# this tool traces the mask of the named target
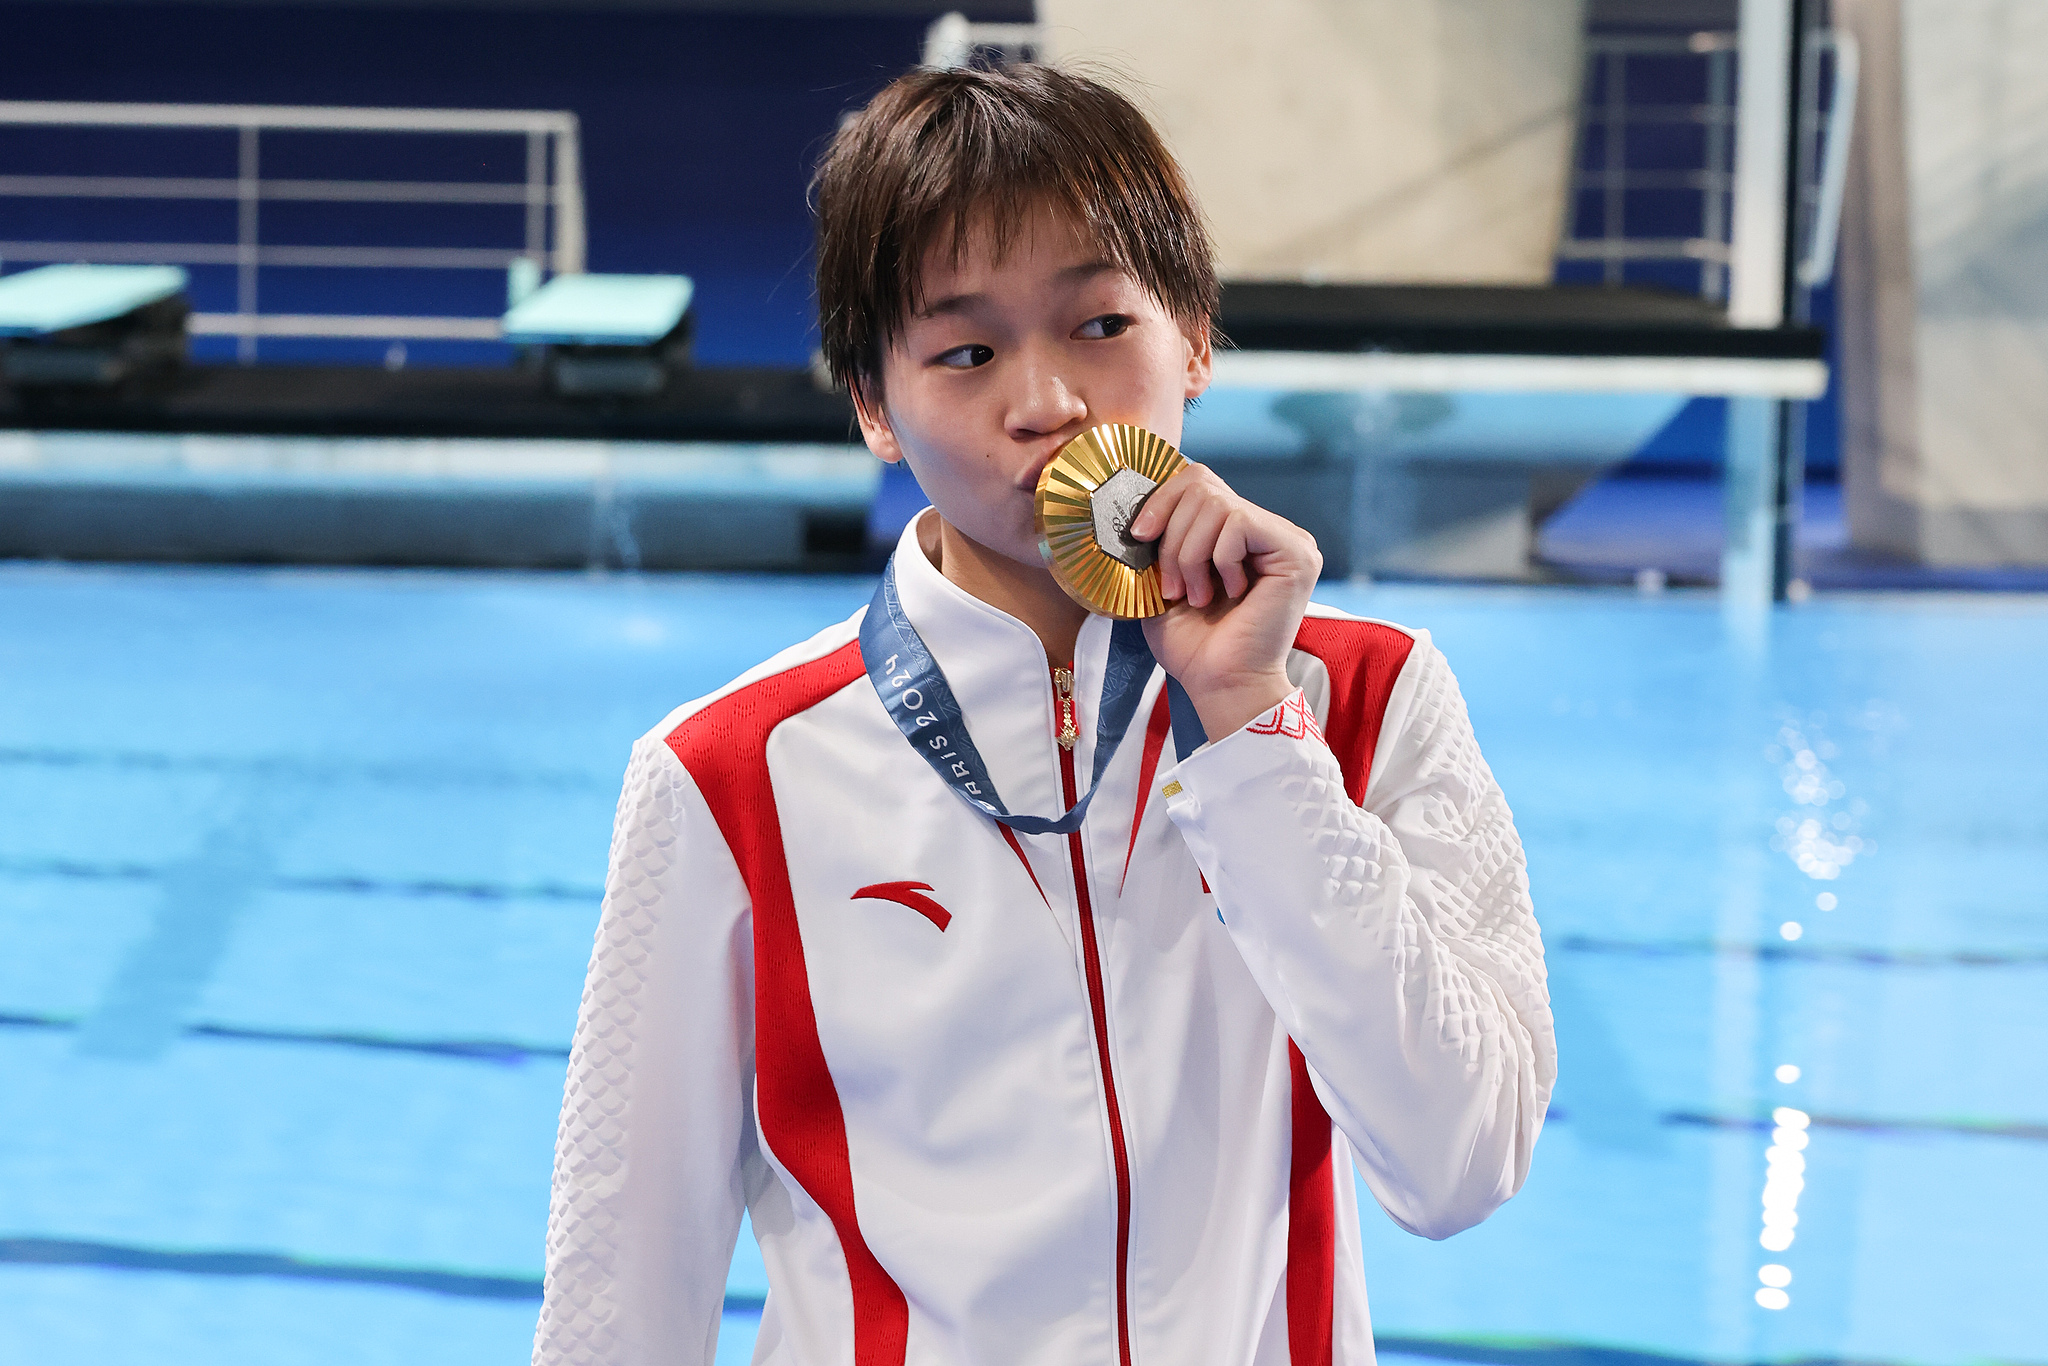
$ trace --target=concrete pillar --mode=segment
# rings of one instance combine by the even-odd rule
[[[1784,319],[1787,166],[1789,149],[1793,0],[1741,0],[1739,15],[1739,66],[1728,319],[1733,326],[1774,328]]]
[[[1571,153],[1582,61],[1582,0],[1092,0],[1038,0],[1054,56],[1091,62],[1127,75],[1188,170],[1215,230],[1223,274],[1229,278],[1545,283],[1551,279]]]
[[[2025,0],[1836,0],[1837,20],[1855,32],[1863,48],[1863,72],[1839,270],[1845,500],[1853,543],[1937,565],[2048,565],[2048,270],[2048,83],[2048,8]]]

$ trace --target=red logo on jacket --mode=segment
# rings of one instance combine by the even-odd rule
[[[935,901],[921,893],[935,890],[928,884],[910,881],[899,881],[865,886],[856,891],[850,899],[880,899],[895,902],[917,911],[928,919],[943,933],[953,916]]]

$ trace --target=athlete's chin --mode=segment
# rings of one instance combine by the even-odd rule
[[[984,548],[1022,568],[1043,571],[1046,567],[1037,547],[1035,531],[1018,536],[1002,536],[983,543]]]
[[[1009,516],[998,520],[984,516],[965,518],[946,518],[956,532],[970,541],[982,552],[1035,569],[1044,569],[1044,563],[1038,549],[1037,533],[1027,506],[1021,516]]]

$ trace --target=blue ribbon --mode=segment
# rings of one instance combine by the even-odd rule
[[[1156,662],[1138,621],[1119,620],[1113,627],[1100,707],[1090,789],[1065,815],[1057,818],[1013,814],[1007,810],[967,729],[962,708],[933,657],[901,605],[892,557],[859,628],[859,647],[868,676],[889,715],[911,745],[962,800],[1002,824],[1025,834],[1065,834],[1079,828],[1113,755],[1129,729]],[[1166,682],[1176,753],[1184,759],[1206,740],[1191,702],[1177,681],[1169,675]]]

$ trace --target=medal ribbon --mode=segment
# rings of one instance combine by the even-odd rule
[[[998,822],[1024,834],[1065,834],[1079,828],[1110,760],[1129,729],[1156,661],[1136,620],[1120,620],[1113,625],[1101,699],[1090,788],[1071,809],[1059,818],[1012,814],[1002,802],[966,726],[962,709],[937,663],[901,606],[892,557],[859,628],[859,649],[872,686],[905,739],[963,801]],[[1177,681],[1168,676],[1167,685],[1176,752],[1184,759],[1205,740],[1190,700]]]

